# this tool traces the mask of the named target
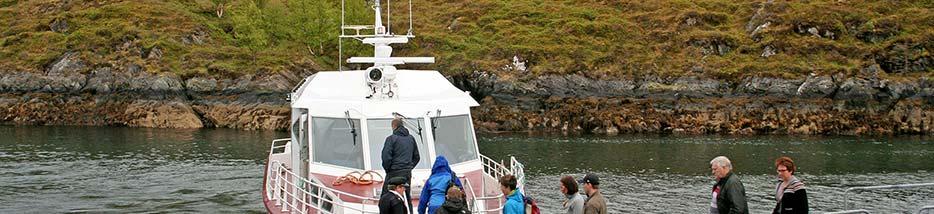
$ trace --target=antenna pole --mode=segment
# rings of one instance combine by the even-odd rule
[[[374,4],[372,8],[374,10],[375,14],[374,16],[375,20],[374,25],[374,35],[380,36],[382,35],[386,35],[387,30],[382,21],[382,11],[381,4],[380,0],[373,0]]]
[[[412,10],[412,0],[409,0],[409,20],[410,18],[408,33],[407,31],[407,36],[413,36],[413,27]]]
[[[391,0],[387,0],[387,34],[391,35]]]
[[[339,43],[339,47],[338,66],[338,70],[342,72],[342,37],[344,34],[343,28],[345,23],[344,19],[345,11],[345,0],[341,0],[341,19],[340,34],[338,37]]]

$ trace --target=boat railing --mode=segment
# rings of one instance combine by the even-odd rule
[[[857,210],[849,210],[833,212],[824,212],[824,214],[869,214],[871,213],[867,210],[861,209]]]
[[[510,167],[512,170],[513,175],[516,176],[519,185],[517,188],[521,190],[524,194],[525,190],[524,188],[525,180],[524,169],[524,165],[519,162],[514,156],[510,156]]]
[[[503,164],[481,154],[481,161],[483,168],[485,174],[491,176],[496,179],[508,174],[515,174]]]
[[[500,212],[503,208],[503,204],[502,200],[496,200],[501,198],[504,195],[501,193],[494,196],[482,196],[483,192],[479,197],[473,188],[470,179],[464,179],[465,189],[468,189],[470,194],[470,198],[473,198],[473,200],[467,200],[468,206],[471,210],[472,213],[496,213]],[[491,209],[484,209],[482,210],[478,208],[477,203],[489,201],[489,200],[493,200],[497,202],[497,205]],[[481,184],[482,186],[486,185]]]
[[[366,204],[373,204],[378,203],[378,198],[355,195],[328,187],[320,183],[297,175],[283,163],[273,159],[269,168],[266,190],[267,198],[275,202],[275,205],[280,207],[283,212],[290,211],[294,213],[308,213],[310,208],[321,213],[333,213],[335,209],[340,208],[355,213],[377,213],[376,211],[365,209]],[[500,193],[490,196],[486,195],[487,186],[485,180],[481,181],[481,193],[476,193],[473,188],[474,183],[468,179],[464,179],[466,188],[473,200],[468,200],[473,213],[499,213],[504,207],[504,195]],[[504,164],[493,160],[481,154],[484,176],[496,179],[508,174],[516,175],[521,184],[524,180],[523,165],[513,157],[510,158],[509,168]],[[352,198],[362,202],[348,207],[340,198]],[[280,139],[273,142],[273,148],[283,147],[286,145],[279,145],[275,142],[285,141],[289,139]],[[485,205],[482,209],[476,205],[481,203]],[[493,207],[487,207],[494,203]]]
[[[920,214],[929,214],[934,213],[934,206],[925,206],[921,208],[920,208],[917,213]]]
[[[378,202],[379,198],[360,196],[348,193],[325,186],[318,182],[313,182],[294,173],[283,164],[277,161],[273,161],[269,170],[272,179],[267,182],[267,197],[274,201],[276,206],[280,206],[283,212],[291,210],[292,213],[298,213],[305,214],[309,212],[308,208],[312,208],[320,213],[334,213],[334,208],[341,208],[349,211],[363,213],[378,213],[378,211],[366,210],[365,207],[370,202]],[[358,206],[347,206],[341,199],[341,197],[348,197],[362,201]]]
[[[291,139],[289,138],[282,138],[284,139],[279,139],[273,140],[269,151],[270,151],[270,156],[273,154],[277,154],[282,153],[285,151],[287,146]]]
[[[911,188],[930,187],[934,187],[934,183],[916,183],[914,184],[907,184],[887,185],[871,186],[855,187],[847,188],[844,192],[844,202],[845,200],[844,208],[849,211],[850,208],[849,193],[856,191],[876,190],[889,189],[902,189]]]

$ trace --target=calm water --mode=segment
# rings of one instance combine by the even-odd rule
[[[538,199],[544,213],[556,213],[562,197],[557,188],[558,177],[567,174],[579,177],[586,172],[595,172],[602,176],[602,190],[608,199],[611,213],[706,213],[712,181],[707,163],[716,155],[727,155],[732,159],[737,172],[745,183],[753,213],[769,212],[774,204],[771,194],[775,179],[771,160],[781,155],[793,156],[800,167],[798,177],[807,182],[812,211],[835,211],[843,209],[843,189],[855,186],[909,183],[934,182],[934,144],[930,138],[916,137],[843,137],[831,138],[788,136],[727,137],[715,136],[665,136],[647,135],[611,137],[581,137],[497,135],[481,136],[480,151],[498,160],[513,154],[527,165],[529,176],[527,193]],[[194,130],[82,127],[22,127],[0,126],[0,213],[135,212],[264,213],[260,193],[263,167],[270,140],[287,136],[284,132],[216,129]],[[934,187],[910,190],[891,190],[864,192],[850,196],[854,206],[882,213],[913,212],[922,205],[934,205]]]

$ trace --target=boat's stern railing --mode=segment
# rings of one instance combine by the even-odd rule
[[[285,166],[284,164],[274,160],[270,165],[267,180],[272,182],[267,182],[266,190],[267,198],[275,202],[276,206],[280,207],[282,212],[298,213],[305,214],[313,210],[319,213],[342,213],[336,210],[344,210],[356,213],[378,213],[378,210],[370,210],[366,209],[366,204],[374,204],[378,202],[378,198],[360,196],[348,193],[328,187],[318,182],[309,180],[296,174]],[[351,206],[342,202],[341,197],[348,197],[362,201],[359,205],[355,204]]]
[[[269,150],[270,152],[270,156],[277,154],[284,153],[291,139],[289,138],[282,138],[284,139],[279,139],[273,140]]]

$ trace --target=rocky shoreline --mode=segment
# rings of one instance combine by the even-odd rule
[[[579,75],[545,76],[517,80],[502,78],[482,71],[448,77],[456,86],[469,91],[482,105],[472,110],[478,130],[486,132],[525,131],[608,134],[633,133],[742,134],[822,134],[827,135],[934,134],[934,79],[886,79],[878,65],[871,65],[852,75],[828,75],[814,74],[794,79],[766,77],[748,77],[734,83],[698,75],[667,78],[652,76],[638,78],[611,80],[595,79]],[[6,71],[0,72],[0,123],[18,125],[75,125],[171,128],[194,128],[217,127],[244,129],[288,129],[289,110],[286,96],[290,89],[304,77],[315,72],[307,69],[262,73],[231,78],[201,77],[182,78],[173,74],[153,74],[134,64],[119,66],[91,66],[81,61],[75,53],[66,53],[50,65],[45,73]]]
[[[52,64],[45,74],[26,72],[0,72],[0,123],[19,125],[71,125],[116,126],[167,128],[191,128],[220,127],[242,129],[286,129],[289,115],[288,102],[284,99],[292,86],[310,71],[282,72],[242,76],[229,79],[218,79],[210,77],[196,77],[183,79],[173,74],[154,74],[143,70],[141,66],[130,64],[118,67],[105,66],[91,69],[72,53],[66,53]]]
[[[745,78],[736,83],[695,76],[669,78],[649,77],[631,80],[597,80],[577,75],[539,77],[526,81],[500,81],[495,76],[478,72],[455,79],[460,86],[475,93],[475,98],[485,97],[482,106],[473,112],[479,128],[486,131],[524,131],[531,130],[568,133],[592,133],[613,135],[623,133],[745,134],[873,135],[886,134],[931,134],[934,126],[934,80],[923,78],[912,80],[887,79],[879,77],[882,71],[878,65],[871,65],[850,76],[813,74],[797,79],[762,77]]]

